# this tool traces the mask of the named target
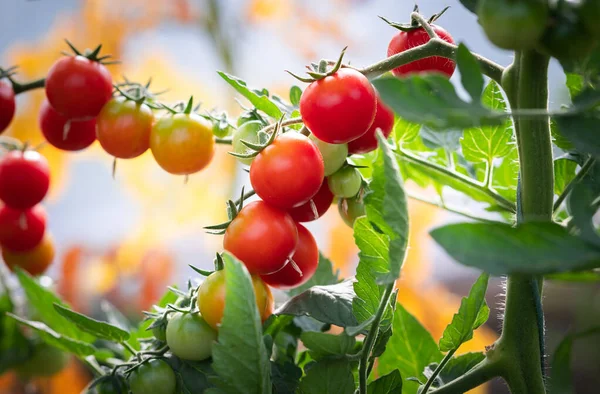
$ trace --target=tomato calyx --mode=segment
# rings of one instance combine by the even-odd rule
[[[216,272],[224,269],[224,262],[221,254],[217,252],[214,261],[213,260],[214,266],[214,271],[209,271],[201,269],[190,264],[189,267],[199,274],[205,277],[207,277]]]
[[[116,64],[121,63],[117,60],[110,60],[113,59],[112,55],[107,55],[99,56],[102,48],[102,44],[100,44],[95,48],[93,50],[87,49],[83,52],[74,46],[70,41],[65,39],[65,41],[68,46],[72,50],[73,54],[63,51],[62,54],[66,56],[81,56],[86,58],[91,61],[106,65]]]
[[[238,158],[247,159],[256,157],[257,155],[274,141],[276,137],[282,130],[282,125],[284,117],[283,115],[275,126],[273,131],[270,135],[262,130],[258,132],[259,143],[254,143],[243,139],[239,141],[252,151],[248,153],[239,153],[231,151],[227,153]]]
[[[415,17],[411,18],[411,23],[399,23],[391,21],[383,16],[378,16],[382,20],[392,27],[393,27],[404,32],[411,32],[422,28],[421,24]],[[432,15],[427,21],[428,24],[432,24],[442,16],[450,7],[448,6],[438,13]],[[416,4],[413,10],[413,13],[419,13],[419,8]]]
[[[343,58],[348,47],[346,45],[341,52],[338,59],[331,69],[328,69],[330,62],[326,60],[321,60],[319,64],[313,63],[305,67],[310,71],[306,71],[310,78],[301,77],[295,74],[288,70],[285,70],[286,72],[301,82],[310,83],[317,81],[334,74],[342,67]]]
[[[125,82],[113,85],[115,90],[119,96],[124,97],[126,100],[135,102],[138,106],[144,104],[155,110],[159,110],[164,108],[160,104],[156,103],[156,96],[157,96],[165,92],[151,92],[150,87],[152,81],[150,78],[146,84],[128,81],[125,77]]]
[[[240,198],[235,202],[232,200],[227,200],[227,207],[228,221],[215,225],[203,227],[208,234],[215,235],[223,235],[231,222],[235,219],[238,214],[244,207],[244,202],[247,197],[244,193],[244,187],[242,187],[241,194]],[[215,260],[215,267],[217,267],[217,262],[220,257]],[[222,260],[220,262],[222,265]]]

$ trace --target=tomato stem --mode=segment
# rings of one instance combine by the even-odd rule
[[[41,78],[41,79],[36,80],[26,83],[19,83],[11,79],[12,84],[15,95],[26,92],[30,90],[32,90],[44,87],[46,79],[45,78]]]
[[[423,393],[427,393],[429,389],[439,374],[451,359],[455,353],[457,349],[453,349],[447,353],[431,375],[428,379],[421,392]]]
[[[430,25],[421,14],[417,12],[413,12],[411,15],[411,19],[416,20],[420,25],[426,32],[429,35],[430,39],[439,38],[437,34]]]

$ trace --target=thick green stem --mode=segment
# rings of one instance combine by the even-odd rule
[[[45,86],[45,78],[42,78],[37,80],[22,84],[11,80],[13,85],[13,89],[15,94],[19,94],[27,91],[35,89],[42,88]]]
[[[486,359],[470,370],[465,374],[447,384],[446,384],[439,388],[428,392],[428,394],[455,394],[464,393],[485,383],[498,376],[499,376],[499,364]]]

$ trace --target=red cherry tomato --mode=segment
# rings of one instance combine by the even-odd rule
[[[39,203],[45,196],[49,188],[50,180],[49,166],[45,158],[35,151],[11,151],[0,160],[0,199],[7,205],[16,209],[25,209],[30,208]]]
[[[394,125],[394,112],[382,102],[380,98],[377,99],[377,112],[373,123],[367,132],[359,138],[348,143],[348,150],[349,154],[357,154],[370,152],[376,149],[378,145],[378,142],[375,133],[378,128],[381,130],[385,138],[389,137]]]
[[[153,126],[154,116],[151,109],[145,104],[138,104],[132,100],[127,100],[123,97],[118,97],[108,102],[97,117],[97,137],[104,150],[109,154],[118,158],[127,159],[138,157],[146,151],[150,146],[150,134]]]
[[[322,184],[318,192],[307,202],[299,206],[293,208],[288,212],[296,222],[308,222],[316,220],[324,214],[329,208],[333,202],[334,196],[330,190],[326,178]]]
[[[14,117],[16,105],[15,102],[15,96],[12,84],[9,80],[5,79],[1,79],[0,82],[0,133],[2,133],[9,125]]]
[[[269,204],[284,209],[288,209],[306,202],[316,194],[321,186],[324,176],[324,166],[323,159],[316,145],[306,137],[298,133],[288,132],[278,137],[267,147],[258,154],[253,161],[250,170],[250,181],[257,195]]]
[[[271,274],[261,276],[264,282],[273,287],[283,289],[287,289],[299,286],[307,282],[313,275],[317,269],[319,258],[319,254],[317,244],[313,236],[308,229],[297,223],[298,237],[298,242],[295,253],[292,257],[293,262],[288,262],[283,268],[276,272]]]
[[[37,205],[30,209],[24,210],[17,210],[4,205],[0,209],[0,243],[2,247],[17,252],[22,252],[32,249],[42,241],[45,232],[46,224],[46,214],[44,209],[41,205]]]
[[[243,208],[229,225],[224,236],[224,249],[230,252],[244,263],[251,274],[267,274],[280,270],[286,263],[288,258],[293,255],[298,241],[298,233],[293,219],[285,212],[269,205],[263,201],[257,201],[249,204]]]
[[[71,120],[59,113],[45,100],[41,107],[39,117],[39,125],[44,136],[48,143],[59,149],[67,151],[76,151],[84,149],[91,145],[96,139],[96,119],[84,120]]]
[[[319,140],[330,143],[342,144],[356,139],[365,133],[371,125],[375,116],[376,108],[376,94],[372,86],[366,77],[357,71],[347,68],[342,68],[332,75],[311,83],[302,94],[300,102],[300,112],[306,126]]]
[[[63,57],[55,62],[48,73],[45,86],[46,95],[50,104],[60,113],[70,119],[91,118],[97,116],[105,104],[111,99],[113,88],[111,75],[105,66],[98,62],[90,60],[82,56]]]
[[[405,76],[416,73],[427,72],[438,72],[447,75],[448,77],[452,76],[456,67],[455,62],[446,58],[437,56],[433,56],[409,63],[392,70],[393,74],[397,76]],[[427,33],[422,27],[409,32],[399,31],[392,39],[389,44],[387,53],[388,57],[405,51],[414,47],[422,45],[428,42],[430,38]],[[435,25],[431,25],[433,29],[442,40],[450,43],[454,43],[452,36],[443,28]]]
[[[13,252],[6,248],[2,248],[2,258],[10,270],[14,270],[17,266],[34,276],[37,276],[43,274],[51,264],[55,255],[54,243],[52,237],[48,234],[47,234],[36,247],[28,251],[22,252]]]

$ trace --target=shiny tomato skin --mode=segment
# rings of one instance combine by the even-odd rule
[[[97,138],[104,150],[109,154],[117,158],[126,159],[134,158],[139,156],[149,149],[150,145],[150,136],[154,120],[154,116],[150,107],[144,103],[139,104],[124,97],[119,97],[111,100],[104,106],[97,119],[97,125],[96,132]]]
[[[262,201],[255,201],[244,207],[229,225],[226,231],[223,243],[224,249],[230,252],[245,264],[250,274],[267,274],[280,270],[286,263],[288,258],[293,255],[298,239],[298,235],[295,223],[289,214]]]
[[[0,79],[0,133],[7,129],[11,122],[14,116],[16,108],[16,104],[15,95],[11,82],[7,79]]]
[[[320,140],[328,143],[341,144],[346,143],[359,137],[365,133],[371,125],[375,116],[376,108],[376,92],[366,77],[357,71],[349,68],[342,68],[332,75],[311,83],[302,94],[300,101],[300,110],[305,126]]]
[[[377,105],[377,112],[373,123],[367,132],[359,138],[348,143],[348,150],[349,154],[359,154],[371,152],[377,148],[378,142],[375,133],[378,128],[381,130],[385,138],[389,137],[394,125],[394,112],[382,102],[382,101],[378,96]]]
[[[96,139],[96,119],[82,120],[71,120],[58,112],[51,106],[47,100],[43,101],[39,115],[39,125],[43,135],[48,143],[57,148],[66,151],[77,151],[82,150],[90,146]]]
[[[150,147],[153,155],[158,164],[167,172],[177,175],[188,175],[199,171],[206,167],[211,161],[215,151],[215,144],[212,132],[212,124],[205,119],[195,114],[175,114],[158,119],[152,129],[150,137]]]
[[[45,158],[35,151],[11,151],[0,159],[0,199],[7,205],[16,209],[25,209],[30,208],[37,204],[44,198],[48,191],[50,182],[50,173],[48,164]]]
[[[298,222],[308,222],[316,220],[325,214],[325,213],[330,207],[333,201],[334,196],[330,190],[326,178],[322,183],[322,184],[318,192],[307,202],[291,209],[289,213],[294,220]]]
[[[432,56],[403,65],[392,70],[393,74],[399,77],[417,73],[432,72],[437,72],[445,75],[451,77],[456,67],[456,63],[449,59],[437,56]],[[398,54],[414,47],[422,45],[428,42],[430,38],[423,28],[419,28],[409,32],[400,31],[393,37],[388,46],[388,57]],[[436,25],[432,25],[434,30],[442,40],[451,43],[455,43],[452,37],[446,30],[441,27]]]
[[[176,394],[177,378],[170,365],[162,359],[151,359],[138,367],[132,371],[128,378],[129,387],[132,394],[146,394],[150,393],[157,394]]]
[[[198,289],[197,305],[201,315],[205,320],[213,329],[218,330],[222,320],[225,306],[226,289],[225,282],[225,277],[226,273],[223,269],[208,276],[201,284]],[[274,306],[271,292],[268,286],[263,282],[259,276],[252,275],[252,280],[257,308],[262,322],[263,322],[272,314]]]
[[[54,241],[50,235],[47,232],[46,234],[40,243],[31,250],[23,252],[14,252],[6,248],[2,248],[2,257],[5,263],[11,271],[16,267],[19,267],[34,276],[38,276],[44,273],[52,263],[55,255]]]
[[[184,313],[178,312],[171,315],[167,324],[166,335],[166,341],[171,352],[178,357],[185,360],[199,361],[204,360],[210,357],[212,353],[212,343],[217,340],[217,332],[213,330],[199,313]]]
[[[37,205],[32,208],[25,210],[19,210],[3,205],[0,209],[0,245],[12,251],[19,252],[30,250],[37,246],[43,239],[46,227],[46,213],[44,209],[41,205]]]
[[[113,90],[111,74],[105,66],[98,62],[93,61],[81,56],[62,57],[55,62],[47,74],[45,87],[46,95],[50,104],[60,113],[70,119],[89,119],[97,116],[105,104],[111,99]]]
[[[313,236],[310,231],[300,224],[297,224],[298,236],[298,243],[292,259],[296,266],[289,262],[280,270],[271,274],[261,276],[264,282],[273,287],[281,289],[288,289],[299,286],[307,282],[313,275],[317,269],[319,258],[319,253],[317,244]],[[301,272],[296,271],[297,267]]]
[[[250,181],[257,195],[269,204],[282,209],[288,209],[306,202],[312,198],[320,189],[324,176],[324,163],[320,152],[316,145],[304,135],[292,132],[288,132],[279,136],[256,156],[250,167]]]

